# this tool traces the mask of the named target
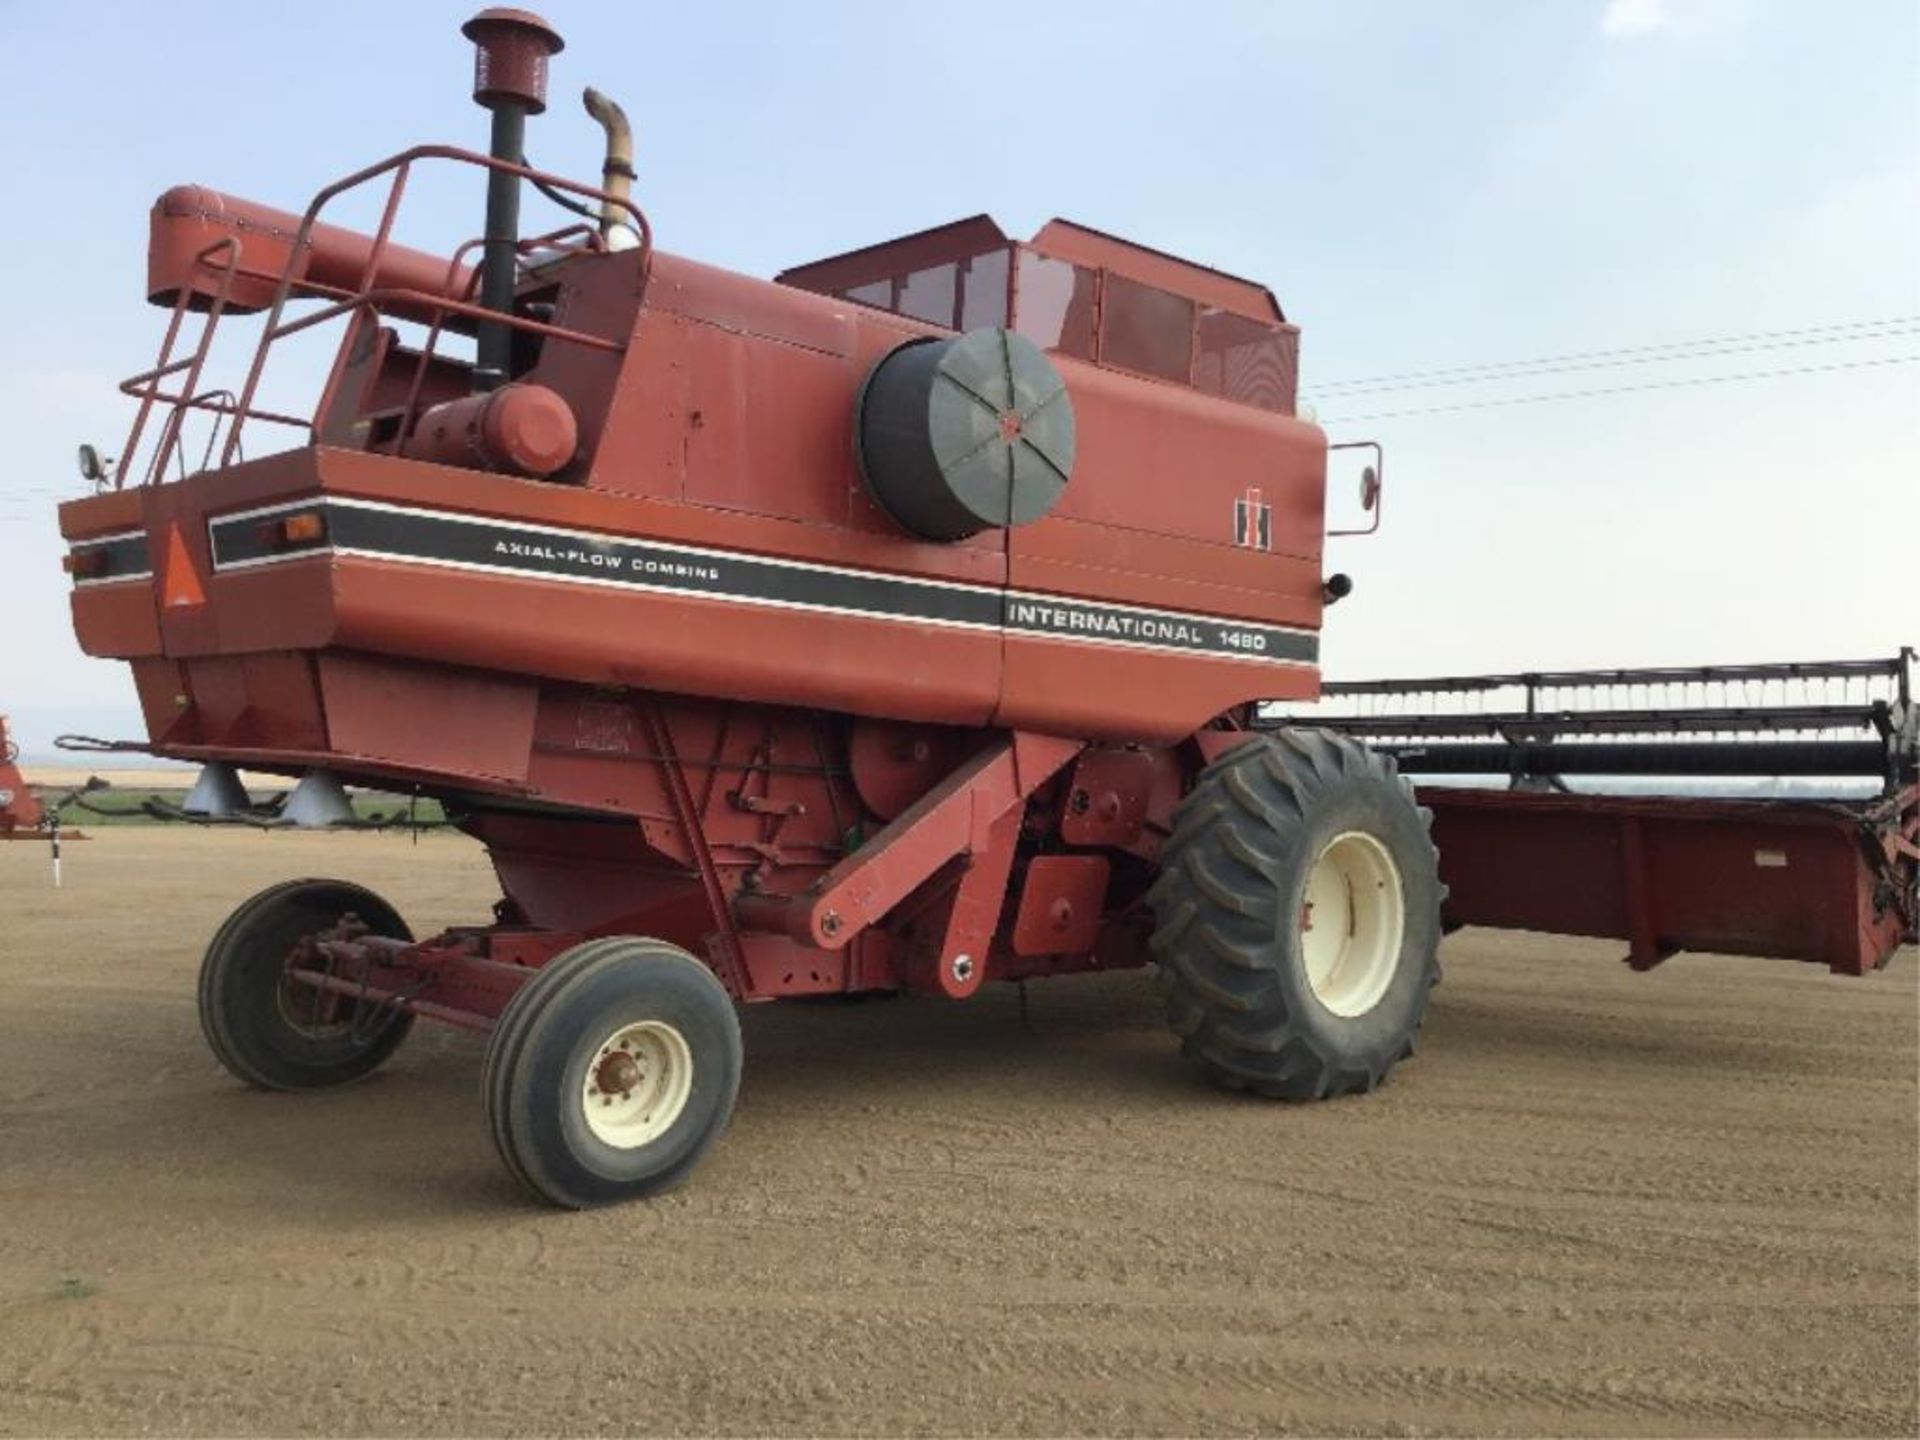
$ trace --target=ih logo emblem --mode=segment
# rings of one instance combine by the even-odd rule
[[[1262,500],[1262,490],[1251,486],[1242,497],[1234,501],[1235,516],[1234,529],[1236,545],[1266,551],[1272,550],[1272,506]]]

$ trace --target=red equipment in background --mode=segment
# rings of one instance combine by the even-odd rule
[[[599,187],[528,167],[522,125],[541,110],[557,34],[524,11],[476,17],[476,99],[494,113],[492,154],[422,145],[325,188],[298,218],[190,186],[167,192],[153,212],[148,296],[172,310],[158,363],[123,387],[140,403],[121,469],[146,481],[62,506],[76,630],[87,652],[130,662],[155,754],[204,761],[207,814],[233,803],[234,766],[302,776],[288,818],[338,815],[341,780],[432,795],[490,851],[505,896],[490,921],[417,941],[378,896],[332,881],[277,886],[238,910],[209,947],[200,996],[208,1041],[236,1075],[280,1089],[339,1083],[378,1065],[417,1015],[491,1031],[486,1086],[492,1134],[509,1168],[543,1198],[578,1206],[647,1192],[680,1177],[726,1124],[741,1066],[731,1000],[908,989],[962,999],[985,982],[1159,961],[1185,1053],[1219,1084],[1295,1099],[1370,1089],[1410,1049],[1435,972],[1444,868],[1458,891],[1449,918],[1623,933],[1642,957],[1691,935],[1769,939],[1708,925],[1662,930],[1657,906],[1511,905],[1455,852],[1541,832],[1531,803],[1494,826],[1428,794],[1444,856],[1388,757],[1335,727],[1262,728],[1259,702],[1315,699],[1321,612],[1351,585],[1322,571],[1327,438],[1294,410],[1297,333],[1264,287],[1057,219],[1019,243],[982,216],[755,281],[660,252],[629,194],[632,146],[617,106],[587,92],[609,142]],[[489,178],[486,234],[441,260],[390,243],[410,177],[424,164],[468,166]],[[280,341],[334,320],[346,331],[311,418],[264,409],[261,380]],[[1872,968],[1911,920],[1901,889],[1860,891],[1856,865],[1791,875],[1813,905],[1870,906],[1873,938],[1845,968]],[[203,375],[222,318],[262,311],[262,337],[237,392]],[[378,232],[360,237],[319,219],[341,194],[385,182]],[[531,239],[517,223],[523,181],[590,217]],[[1894,806],[1889,865],[1912,874],[1912,791]],[[306,445],[246,459],[259,424],[294,427]],[[1773,951],[1838,962],[1803,929],[1783,929]],[[1526,878],[1572,898],[1597,881],[1590,870]],[[187,420],[211,426],[193,474]]]
[[[0,840],[24,838],[22,832],[38,832],[44,820],[44,811],[39,800],[25,780],[18,766],[18,748],[9,734],[5,716],[0,715]]]

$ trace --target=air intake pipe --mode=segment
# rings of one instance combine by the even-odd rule
[[[525,117],[545,111],[548,59],[563,48],[563,40],[543,18],[522,9],[494,8],[480,12],[462,26],[462,33],[476,45],[473,100],[492,113],[490,156],[516,166],[523,164]],[[502,315],[512,314],[517,274],[520,177],[510,172],[493,168],[489,174],[480,289],[481,306]],[[473,382],[476,393],[502,387],[509,379],[514,329],[505,323],[482,321],[477,330],[477,353]]]

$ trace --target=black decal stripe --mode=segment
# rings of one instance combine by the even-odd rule
[[[1125,607],[1064,597],[1016,592],[1008,596],[1006,626],[1010,631],[1215,656],[1296,663],[1313,663],[1317,658],[1317,634],[1219,617]]]
[[[545,533],[499,523],[449,523],[425,514],[338,508],[329,521],[335,547],[454,564],[481,565],[566,578],[586,578],[721,599],[747,598],[773,603],[985,627],[999,624],[999,595],[994,589],[939,586],[858,571],[791,566],[763,559],[656,542]]]
[[[263,516],[216,520],[210,525],[211,547],[215,569],[228,568],[278,556],[282,551],[268,535],[268,519]],[[310,504],[300,508],[309,512],[321,508]]]
[[[74,542],[71,548],[73,554],[104,554],[106,558],[103,571],[76,583],[93,584],[111,580],[125,580],[151,577],[152,569],[146,534],[140,533]]]
[[[1316,634],[1262,623],[954,584],[660,542],[556,530],[479,517],[453,516],[367,503],[308,500],[265,511],[214,519],[210,525],[216,571],[296,559],[315,550],[276,553],[265,538],[264,522],[271,514],[321,509],[326,517],[328,548],[335,552],[653,590],[723,600],[795,607],[907,621],[997,630],[1067,640],[1274,663],[1312,663],[1318,654]]]

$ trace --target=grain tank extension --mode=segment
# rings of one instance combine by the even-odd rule
[[[431,796],[492,855],[503,898],[474,924],[420,937],[378,896],[339,881],[295,881],[247,901],[211,941],[199,993],[208,1042],[237,1077],[283,1090],[339,1084],[378,1066],[420,1017],[490,1032],[484,1084],[490,1129],[507,1167],[540,1197],[577,1207],[648,1193],[683,1176],[726,1125],[742,1070],[735,1002],[902,991],[964,1001],[984,984],[1157,962],[1182,1049],[1218,1084],[1294,1100],[1371,1090],[1411,1048],[1451,923],[1431,820],[1388,753],[1335,726],[1265,724],[1263,701],[1304,708],[1318,698],[1321,614],[1349,586],[1323,570],[1327,437],[1295,411],[1297,332],[1264,287],[1059,219],[1020,241],[981,216],[756,280],[664,252],[635,200],[634,144],[617,105],[589,90],[606,157],[593,183],[536,170],[525,159],[561,37],[526,11],[489,10],[468,23],[491,152],[422,145],[329,185],[298,215],[192,185],[169,190],[153,208],[147,297],[170,312],[159,362],[123,386],[139,408],[116,475],[60,511],[83,648],[130,664],[155,755],[205,762],[209,818],[234,805],[237,766],[299,779],[287,818],[324,818],[353,783]],[[466,170],[487,197],[482,233],[449,255],[402,248],[408,181],[425,168]],[[1883,893],[1869,890],[1855,969],[1877,966],[1910,921],[1914,805],[1907,773]],[[311,414],[265,403],[285,340],[330,324],[340,344]],[[244,374],[212,375],[211,340],[251,315],[261,334]],[[373,235],[332,223],[334,201],[369,191],[383,208]]]

